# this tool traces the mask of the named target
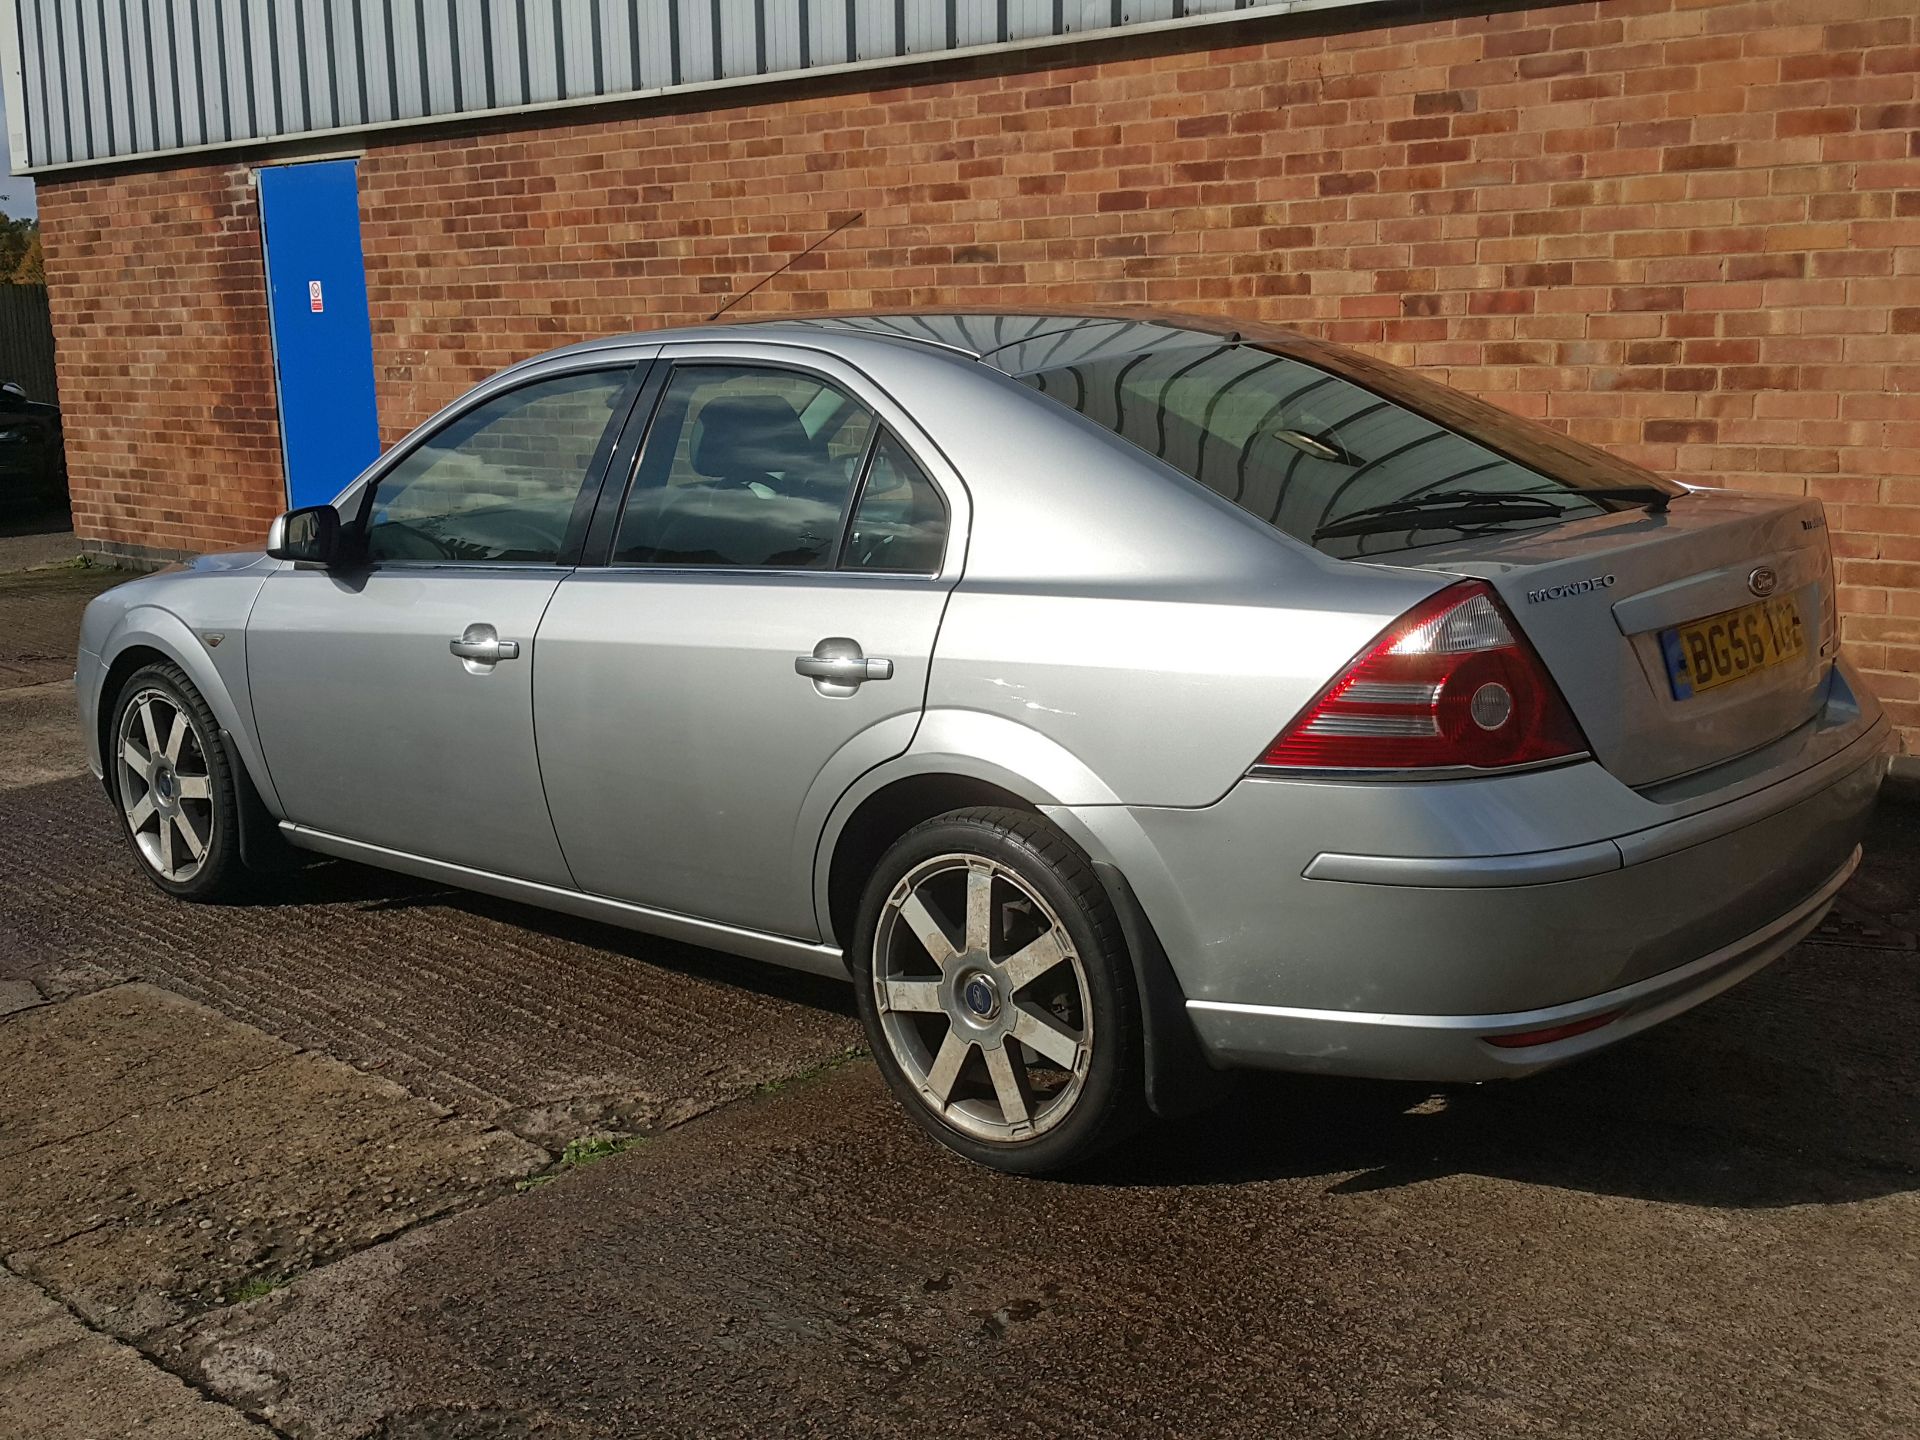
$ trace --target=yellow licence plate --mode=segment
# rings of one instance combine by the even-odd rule
[[[1699,692],[1737,681],[1801,656],[1807,648],[1804,627],[1796,596],[1784,596],[1768,599],[1661,631],[1660,638],[1674,698],[1684,700]]]

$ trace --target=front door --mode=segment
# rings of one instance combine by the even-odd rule
[[[546,809],[534,744],[532,687],[541,618],[575,558],[612,440],[632,398],[629,366],[577,369],[487,390],[470,406],[410,447],[374,481],[371,497],[348,502],[360,523],[347,527],[360,559],[332,570],[290,565],[268,579],[247,623],[248,663],[255,719],[270,772],[289,819],[309,828],[411,854],[557,885],[571,883]]]
[[[852,373],[713,359],[675,364],[656,408],[606,568],[583,568],[562,582],[542,625],[535,697],[542,765],[556,831],[582,889],[669,911],[809,940],[819,937],[810,884],[816,843],[829,805],[861,772],[907,748],[923,705],[933,645],[959,556],[946,557],[950,506]]]
[[[353,480],[380,453],[369,313],[357,197],[356,161],[339,160],[267,167],[257,172],[270,307],[271,327],[289,509],[326,502]]]

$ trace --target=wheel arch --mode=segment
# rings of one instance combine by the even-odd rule
[[[104,767],[112,751],[107,737],[119,692],[130,675],[148,663],[167,662],[181,668],[212,710],[227,745],[256,794],[276,818],[282,813],[269,773],[250,724],[250,709],[234,691],[200,639],[179,617],[157,607],[145,606],[127,611],[101,648],[102,676],[94,709],[95,736]],[[239,656],[244,656],[244,638],[235,634],[227,643],[237,643]]]
[[[1140,995],[1146,1095],[1150,1110],[1164,1117],[1182,1116],[1205,1106],[1221,1093],[1227,1080],[1208,1063],[1186,1012],[1186,997],[1155,930],[1122,870],[1101,852],[1094,835],[1042,787],[1018,773],[978,761],[959,763],[960,757],[949,755],[933,759],[903,755],[900,765],[879,767],[854,786],[833,813],[821,845],[816,902],[824,937],[851,953],[855,913],[868,876],[885,851],[913,826],[951,810],[978,805],[1002,806],[1041,814],[1086,853],[1119,919]]]
[[[824,889],[817,897],[826,938],[846,950],[851,945],[854,920],[867,877],[886,850],[903,835],[922,822],[952,810],[985,805],[1020,809],[1038,813],[1038,806],[1026,797],[978,776],[939,770],[902,775],[870,790],[842,819],[825,850]]]

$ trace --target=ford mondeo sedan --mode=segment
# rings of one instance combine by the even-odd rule
[[[1263,1067],[1450,1082],[1525,1074],[1632,1036],[1750,976],[1811,930],[1848,877],[1888,753],[1888,723],[1840,651],[1824,514],[1812,499],[1689,490],[1409,373],[1276,329],[1159,316],[946,314],[789,320],[637,335],[567,348],[496,375],[423,426],[335,498],[276,521],[264,553],[221,554],[108,591],[85,614],[78,677],[87,744],[140,865],[172,897],[222,897],[290,845],[853,981],[877,1065],[915,1121],[961,1154],[1016,1172],[1060,1168],[1118,1139],[1141,1117],[1202,1104],[1225,1069]]]

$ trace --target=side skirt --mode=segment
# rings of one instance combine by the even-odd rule
[[[289,843],[306,850],[432,880],[677,941],[842,980],[850,978],[841,948],[737,927],[423,857],[310,829],[290,822],[280,822],[280,832]]]

